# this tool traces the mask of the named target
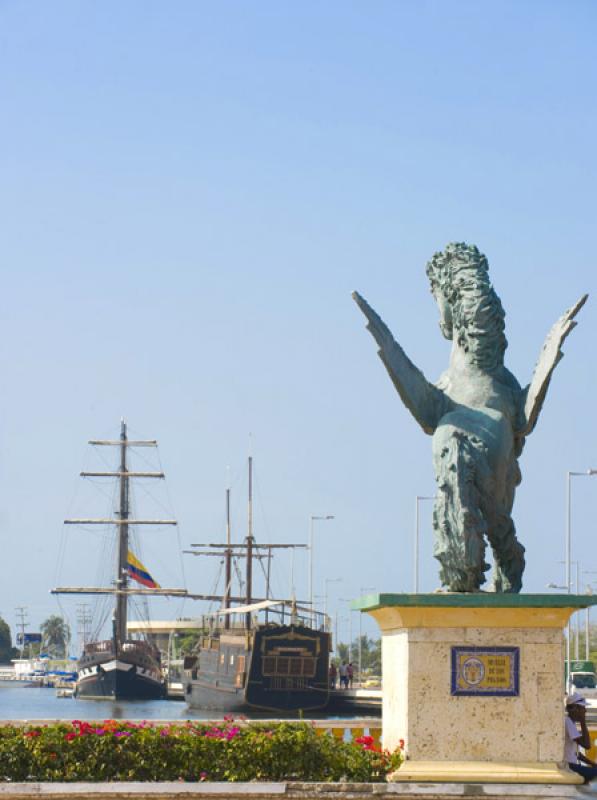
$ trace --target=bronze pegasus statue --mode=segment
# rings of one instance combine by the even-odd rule
[[[403,402],[426,433],[432,436],[433,461],[438,489],[433,512],[434,556],[439,560],[442,588],[455,592],[480,592],[489,565],[484,561],[487,543],[492,547],[495,565],[492,591],[519,593],[525,564],[523,544],[519,543],[511,514],[516,486],[522,481],[518,461],[527,436],[534,430],[553,372],[563,355],[561,345],[576,324],[574,318],[588,297],[583,295],[553,326],[544,343],[530,384],[523,388],[504,364],[506,343],[503,307],[489,280],[487,259],[475,246],[453,242],[430,259],[426,270],[440,313],[440,328],[445,337],[453,341],[449,366],[436,384],[431,384],[407,356],[381,318],[356,291],[352,295],[368,321],[367,326],[379,348],[379,355]]]

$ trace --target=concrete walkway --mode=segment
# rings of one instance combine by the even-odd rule
[[[597,797],[597,790],[589,787],[516,784],[478,784],[468,783],[432,784],[419,783],[373,784],[327,783],[158,783],[116,783],[0,783],[0,797],[12,800],[29,800],[36,797],[58,800],[138,800],[149,798],[154,800],[219,800],[226,798],[233,800],[302,800],[370,800],[373,796],[377,799],[398,800],[455,800],[459,798],[482,798],[486,800],[533,800],[541,798],[552,800],[586,800]]]

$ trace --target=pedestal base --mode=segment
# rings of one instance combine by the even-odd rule
[[[576,784],[583,781],[564,766],[564,628],[572,612],[597,603],[597,597],[572,595],[438,594],[431,595],[379,595],[358,600],[355,605],[375,617],[382,631],[383,711],[382,744],[390,751],[403,744],[407,761],[393,776],[394,781]]]
[[[550,784],[583,784],[583,779],[579,775],[554,763],[499,762],[451,761],[440,762],[434,761],[407,761],[389,777],[389,782],[414,782],[457,783]]]

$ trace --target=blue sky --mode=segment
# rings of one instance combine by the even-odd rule
[[[344,579],[329,585],[329,604],[347,633],[345,602],[365,585],[388,591],[411,590],[414,495],[434,493],[430,443],[401,406],[349,294],[356,288],[377,308],[414,361],[434,380],[447,365],[449,348],[440,335],[423,268],[432,253],[454,239],[475,243],[488,255],[492,279],[507,312],[508,367],[526,384],[547,330],[568,305],[595,285],[596,67],[593,52],[597,11],[593,2],[187,2],[69,3],[0,3],[0,169],[1,259],[0,528],[4,551],[0,584],[0,613],[14,626],[14,606],[28,605],[32,630],[59,607],[46,591],[56,583],[94,583],[96,554],[83,532],[63,532],[63,517],[105,502],[93,486],[76,489],[79,469],[93,464],[86,439],[116,433],[123,414],[136,434],[158,438],[179,533],[149,533],[143,559],[163,585],[181,583],[179,544],[222,536],[227,464],[235,478],[235,535],[245,534],[244,464],[251,436],[259,498],[256,537],[306,542],[309,514],[331,513],[336,519],[317,528],[316,585],[323,594],[325,577]],[[564,350],[542,417],[523,454],[514,519],[527,551],[526,591],[541,591],[548,581],[562,581],[566,470],[597,467],[594,350],[597,319],[592,296]],[[597,570],[593,554],[595,479],[578,478],[573,485],[574,554],[586,570]],[[213,588],[216,565],[185,560],[186,583],[196,592]],[[423,519],[422,590],[437,587],[428,512]],[[297,588],[306,591],[306,558],[296,556]],[[279,557],[280,592],[289,585],[289,564]],[[179,614],[178,606],[164,603],[155,614]],[[74,620],[74,602],[62,601]]]

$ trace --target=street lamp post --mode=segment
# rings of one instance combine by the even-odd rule
[[[574,656],[575,660],[579,660],[580,634],[580,620],[579,620],[578,611],[575,618],[574,643],[575,656]],[[580,562],[577,560],[570,560],[570,568],[575,567],[575,580],[574,585],[576,594],[578,594],[580,589]],[[548,588],[567,588],[553,585],[548,585]],[[558,562],[561,563],[568,563],[566,562]]]
[[[359,686],[363,685],[362,684],[362,613],[360,610],[359,615],[359,627],[358,650],[358,657],[359,679]],[[360,587],[360,595],[362,596],[365,592],[370,591],[374,591],[374,587]]]
[[[580,656],[579,654],[580,634],[580,619],[578,611],[576,617],[576,625],[575,648],[575,660],[579,660]],[[577,559],[576,564],[576,573],[575,588],[576,594],[579,594],[579,562]]]
[[[577,616],[576,621],[575,631],[569,621],[567,628],[567,636],[571,637],[573,634],[574,636],[575,661],[579,659],[579,643],[580,633],[578,620]],[[551,582],[547,584],[546,588],[552,589],[563,590],[570,594],[571,588],[567,584],[561,585]],[[579,591],[579,561],[571,561],[570,564],[576,567],[576,574],[575,591],[577,595]],[[571,657],[570,651],[572,646],[572,639],[570,639],[570,645],[567,649],[568,654]],[[558,562],[564,564],[568,562]],[[571,659],[567,658],[567,662]]]
[[[325,586],[324,595],[324,615],[327,619],[328,597],[328,583],[341,582],[343,578],[326,578],[324,581]]]
[[[352,664],[352,609],[348,606],[348,611],[349,633],[349,663]]]
[[[413,568],[413,578],[414,592],[415,594],[419,592],[419,515],[419,505],[420,501],[436,500],[436,496],[421,496],[417,495],[415,499],[415,532],[414,545]]]
[[[314,523],[317,520],[330,520],[334,519],[334,515],[310,515],[309,548],[309,599],[311,610],[312,624],[314,624],[315,618],[315,613],[313,603],[313,545]]]
[[[339,645],[339,623],[344,621],[347,619],[344,617],[339,617],[337,608],[335,614],[334,637],[335,635],[336,650]],[[350,647],[349,650],[350,653]],[[350,657],[349,660],[350,662]]]
[[[588,661],[590,657],[590,646],[589,642],[590,638],[590,613],[589,615],[590,605],[585,610],[585,660]],[[588,593],[592,593],[591,587],[587,585],[586,591]]]
[[[348,611],[349,633],[349,642],[348,646],[349,654],[349,663],[352,663],[352,615],[353,609],[348,605]],[[339,601],[344,602],[348,604],[352,602],[351,598],[338,598]]]
[[[589,661],[590,655],[590,606],[587,606],[585,620],[585,660]],[[586,594],[593,594],[593,587],[590,582],[586,587]],[[582,573],[588,575],[595,575],[597,572],[592,570],[587,570]]]
[[[571,562],[572,552],[571,529],[571,481],[572,477],[593,476],[597,474],[597,469],[589,469],[583,472],[577,471],[567,471],[566,476],[566,579],[567,593],[571,593]],[[566,661],[569,675],[570,671],[571,649],[570,635],[571,629],[570,621],[567,627]]]

